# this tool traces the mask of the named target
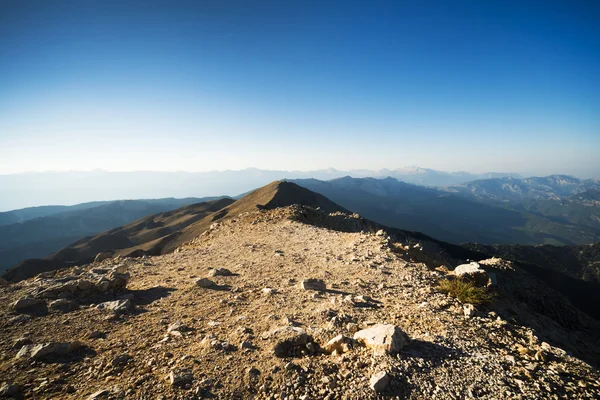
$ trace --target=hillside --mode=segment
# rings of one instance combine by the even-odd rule
[[[276,181],[251,193],[236,201],[225,199],[184,207],[168,212],[143,218],[128,225],[120,227],[77,241],[46,257],[49,262],[34,260],[25,261],[6,273],[4,277],[9,280],[19,280],[40,272],[39,266],[43,265],[45,270],[55,267],[91,262],[98,253],[109,252],[114,256],[146,255],[156,255],[171,252],[183,243],[192,239],[204,232],[216,221],[232,218],[241,213],[261,209],[269,209],[292,204],[296,202],[330,211],[347,211],[341,207],[318,194],[311,192],[292,183]]]
[[[597,207],[587,207],[580,213],[580,218],[558,218],[553,212],[545,216],[543,212],[525,206],[527,200],[516,200],[509,205],[495,201],[482,201],[479,197],[408,184],[392,178],[378,179],[368,178],[359,179],[348,177],[326,181],[312,179],[302,180],[292,180],[298,184],[323,195],[343,206],[381,224],[408,230],[423,232],[433,237],[454,243],[473,242],[488,244],[578,244],[591,243],[600,240],[600,225],[586,223],[597,211]]]
[[[494,298],[490,304],[471,307],[437,290],[437,283],[453,268],[466,260],[454,256],[451,245],[443,252],[437,243],[404,233],[374,232],[360,216],[325,210],[335,205],[288,184],[276,183],[254,193],[242,203],[233,203],[211,228],[168,254],[149,257],[112,259],[90,265],[64,269],[0,288],[0,375],[12,381],[4,388],[27,397],[75,399],[217,398],[222,399],[365,399],[388,398],[418,399],[483,398],[597,398],[600,394],[600,374],[594,366],[600,361],[599,323],[571,306],[569,301],[517,266],[497,259],[481,260],[481,266],[495,275]],[[287,197],[292,192],[307,196],[302,201],[318,202],[322,209],[305,206],[274,207],[295,200]],[[371,336],[365,329],[388,330],[381,337]],[[31,305],[15,309],[15,304]],[[237,213],[245,207],[254,210]]]
[[[215,197],[203,199],[194,198],[176,199],[172,198],[141,200],[127,200],[108,202],[89,203],[72,206],[54,206],[12,211],[4,215],[13,218],[20,218],[22,222],[0,226],[0,273],[27,258],[42,258],[82,238],[126,224],[148,215],[171,210],[185,205],[213,199]],[[33,217],[44,213],[44,217]]]

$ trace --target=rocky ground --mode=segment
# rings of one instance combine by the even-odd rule
[[[384,232],[361,231],[363,223],[356,215],[320,215],[318,211],[289,207],[268,211],[255,211],[215,225],[201,236],[171,254],[154,257],[115,259],[41,275],[25,281],[0,287],[0,396],[47,399],[193,399],[197,398],[320,399],[357,399],[380,398],[439,399],[487,398],[491,399],[600,398],[600,376],[598,370],[575,356],[568,344],[595,346],[598,339],[582,330],[572,333],[544,316],[529,324],[536,315],[527,304],[513,306],[515,318],[502,307],[469,307],[435,289],[448,268],[418,262],[411,252],[427,246],[395,242]],[[479,263],[505,271],[495,278],[500,281],[513,270],[499,259]],[[495,301],[500,306],[508,301],[499,290]],[[593,322],[585,322],[593,333]]]

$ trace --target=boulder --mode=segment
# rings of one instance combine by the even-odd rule
[[[386,371],[381,371],[371,376],[370,381],[370,386],[374,391],[379,393],[380,392],[384,390],[388,385],[390,381],[390,377],[387,373]]]
[[[16,356],[16,358],[21,358],[23,357],[35,359],[41,359],[50,356],[56,356],[65,355],[81,347],[81,343],[76,341],[74,342],[62,342],[64,343],[56,342],[45,343],[34,345],[24,345],[19,351]]]
[[[355,340],[363,344],[368,348],[373,350],[374,355],[394,354],[398,352],[409,343],[409,338],[400,328],[390,324],[377,324],[369,328],[358,331],[354,335],[354,340]]]
[[[196,281],[196,285],[200,287],[207,288],[212,288],[217,286],[215,282],[207,278],[201,278]]]
[[[131,311],[134,309],[133,303],[128,299],[124,300],[119,300],[104,302],[97,305],[96,309],[111,311],[117,313],[123,313]]]
[[[232,276],[233,274],[231,271],[225,268],[214,268],[216,269],[211,269],[209,273],[209,276]]]
[[[305,290],[309,290],[322,291],[326,290],[326,285],[324,281],[320,279],[311,278],[307,279],[306,279],[301,282],[301,288]]]
[[[0,278],[0,286],[4,286],[9,284],[7,280],[1,277]]]
[[[286,326],[275,329],[268,335],[275,340],[272,350],[276,356],[282,358],[295,356],[300,349],[305,349],[309,339],[307,334],[302,328],[290,326]]]
[[[13,308],[17,311],[24,311],[31,310],[39,308],[45,308],[45,301],[39,299],[26,297],[22,297],[13,304]]]
[[[468,264],[463,264],[456,267],[453,272],[454,275],[460,278],[468,280],[474,283],[479,286],[488,286],[492,284],[492,281],[486,271],[480,268],[480,265],[476,262],[472,262]]]

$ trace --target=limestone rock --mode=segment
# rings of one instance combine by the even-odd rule
[[[468,264],[463,264],[458,266],[454,269],[453,274],[458,277],[469,280],[473,282],[479,286],[488,286],[492,284],[492,282],[487,272],[480,268],[480,265],[476,262],[472,262]]]
[[[373,350],[374,355],[393,354],[398,352],[410,342],[407,336],[400,328],[390,324],[377,324],[369,328],[359,331],[354,334],[354,340],[362,343],[367,347]]]
[[[384,390],[388,385],[390,381],[390,377],[387,373],[386,371],[381,371],[371,376],[370,381],[370,387],[376,392],[380,392]]]
[[[231,271],[225,268],[214,268],[216,269],[211,269],[209,273],[209,276],[232,276],[233,274]]]
[[[110,391],[106,389],[102,389],[100,390],[99,390],[90,395],[87,400],[91,400],[107,398],[110,396]]]
[[[41,306],[45,306],[45,302],[43,300],[34,298],[24,297],[18,300],[13,304],[13,308],[17,311],[21,311],[30,310],[41,307]]]
[[[97,305],[96,309],[111,311],[117,313],[125,313],[133,310],[134,306],[132,302],[128,299],[124,300],[119,300],[104,302]]]
[[[470,318],[474,316],[475,314],[475,309],[474,305],[470,304],[464,304],[463,307],[463,311],[464,315],[466,318]]]
[[[305,349],[308,342],[308,336],[302,328],[290,326],[286,326],[275,329],[269,336],[275,340],[273,347],[274,354],[278,357],[289,357],[294,356],[299,349]]]
[[[302,289],[307,290],[323,291],[326,290],[326,285],[324,281],[320,279],[309,278],[302,281],[301,284]]]
[[[196,281],[196,285],[205,288],[212,288],[216,286],[216,283],[213,281],[207,278],[201,278]]]
[[[193,374],[191,369],[185,368],[176,368],[170,371],[169,378],[172,386],[184,386],[192,383],[193,379]]]
[[[81,343],[76,341],[74,342],[62,342],[64,343],[56,342],[45,343],[34,345],[24,345],[19,351],[16,356],[16,358],[20,358],[25,357],[35,359],[41,359],[50,356],[65,355],[81,347]]]
[[[334,351],[340,354],[347,352],[351,348],[353,341],[351,338],[345,336],[340,334],[327,342],[324,347],[324,350],[328,353],[333,353]]]

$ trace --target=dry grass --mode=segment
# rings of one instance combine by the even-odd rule
[[[438,290],[451,296],[456,298],[463,303],[468,303],[476,305],[488,303],[492,300],[492,296],[486,288],[478,287],[472,282],[460,279],[444,279],[439,282]]]

